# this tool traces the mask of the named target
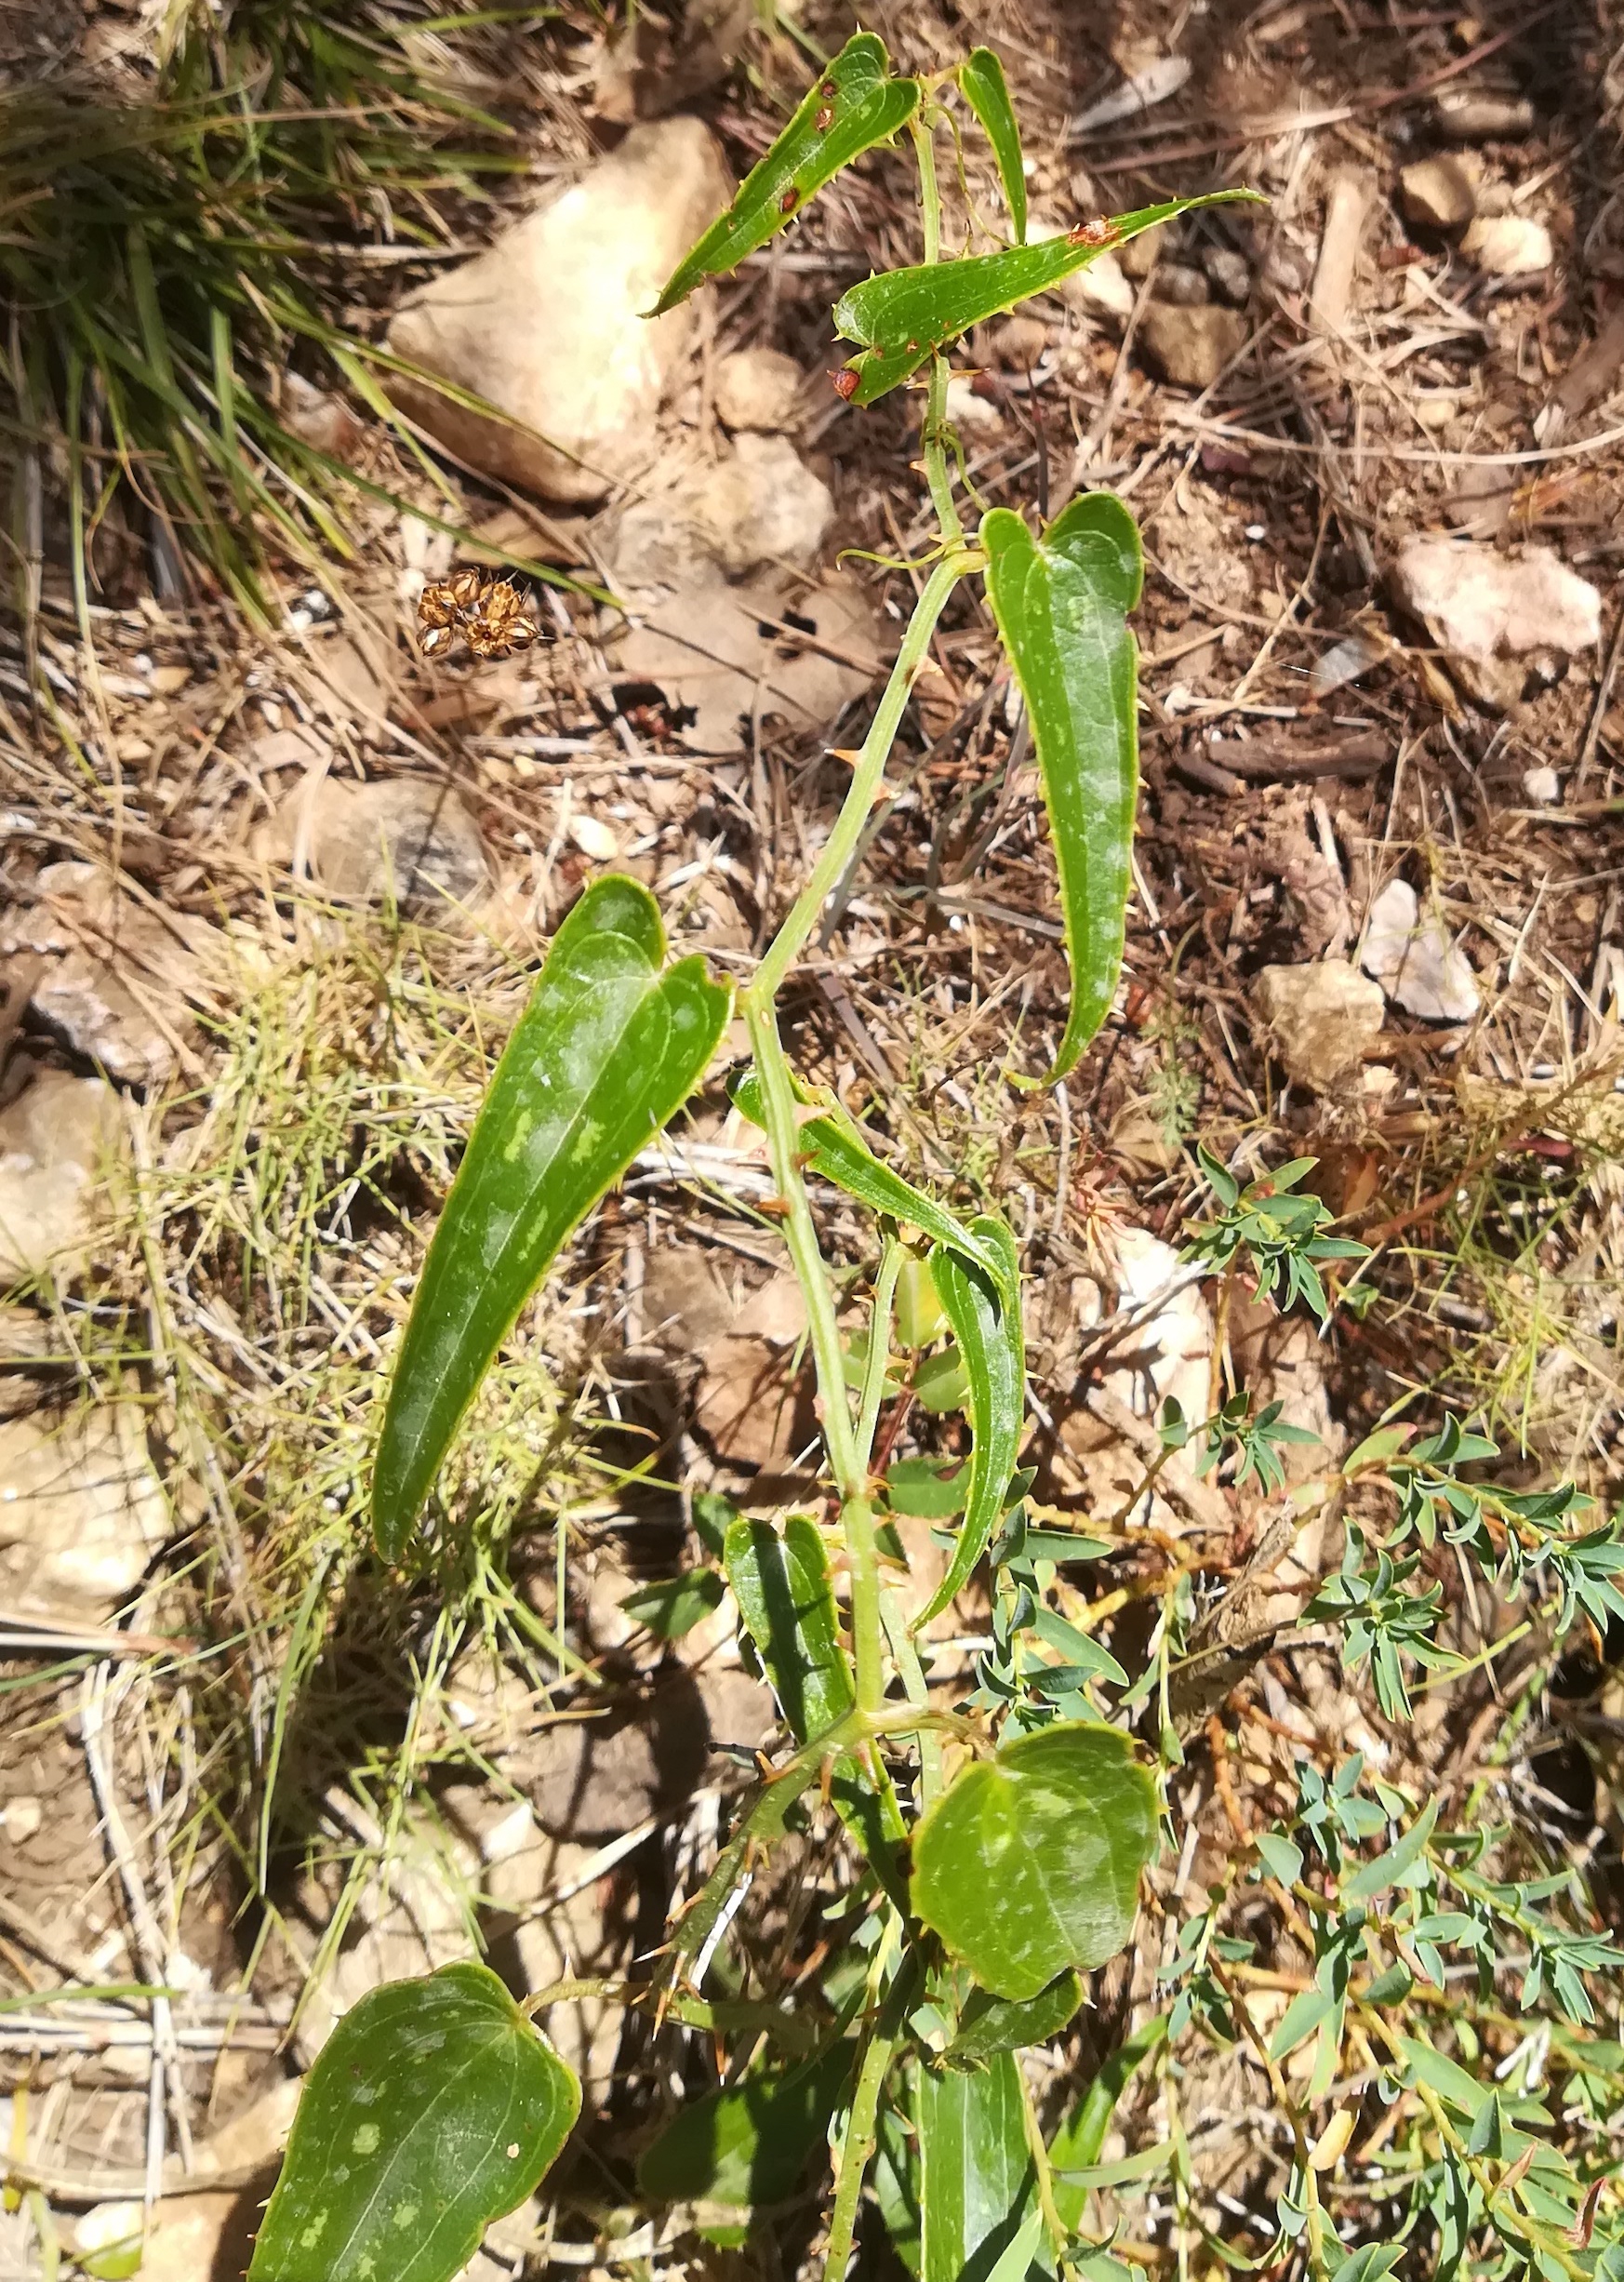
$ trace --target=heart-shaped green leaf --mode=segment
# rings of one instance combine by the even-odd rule
[[[1143,562],[1135,519],[1115,496],[1098,491],[1077,498],[1035,539],[1018,514],[998,508],[984,516],[979,534],[988,557],[987,590],[1000,634],[1026,704],[1055,846],[1072,986],[1068,1022],[1047,1082],[1057,1082],[1072,1068],[1109,1012],[1121,968],[1138,789],[1137,646],[1125,620],[1139,599]]]
[[[853,1683],[841,1642],[838,1618],[821,1536],[814,1520],[801,1515],[788,1519],[781,1534],[765,1520],[739,1519],[728,1529],[724,1563],[742,1616],[792,1734],[802,1743],[823,1732],[853,1707]]]
[[[882,273],[850,288],[834,306],[834,327],[843,338],[860,344],[863,353],[848,361],[845,370],[857,377],[848,400],[859,406],[870,404],[905,380],[935,354],[976,325],[1054,287],[1107,251],[1197,207],[1255,197],[1246,191],[1224,191],[1195,198],[1169,201],[1102,222],[1085,222],[1069,234],[994,253]]]
[[[482,1966],[462,1962],[422,1979],[389,1983],[369,1993],[340,2021],[305,2081],[280,2177],[259,2233],[248,2282],[448,2282],[471,2259],[488,2222],[524,2201],[559,2154],[579,2115],[581,2090],[572,2072],[521,2013],[497,1976]]]
[[[639,2159],[637,2182],[642,2194],[655,2202],[706,2200],[743,2208],[782,2202],[792,2193],[851,2077],[855,2047],[841,2041],[815,2059],[789,2070],[767,2069],[684,2106]]]
[[[637,882],[611,875],[590,887],[557,931],[541,974],[501,1059],[430,1247],[392,1384],[375,1466],[372,1504],[375,1536],[385,1559],[398,1559],[459,1421],[502,1340],[567,1235],[695,1088],[729,1016],[731,992],[708,979],[702,958],[688,958],[661,973],[666,945],[658,908]]]
[[[671,275],[651,314],[658,315],[680,302],[704,279],[729,274],[742,260],[783,230],[812,196],[863,153],[896,135],[916,111],[922,92],[916,80],[891,77],[885,46],[874,33],[859,32],[833,59],[760,162],[752,169],[725,213],[709,228]]]
[[[1100,1723],[1058,1723],[1004,1743],[992,1760],[968,1766],[921,1820],[914,1836],[912,1898],[915,1912],[983,1986],[998,1996],[1032,2000],[1067,1967],[1088,1971],[1116,1953],[1128,1938],[1136,1910],[1138,1875],[1156,1845],[1155,1793],[1126,1736]]]
[[[972,1440],[964,1518],[950,1566],[935,1595],[914,1621],[916,1629],[929,1622],[960,1591],[984,1553],[999,1517],[1018,1458],[1024,1419],[1025,1374],[1023,1328],[1018,1296],[1018,1258],[1012,1234],[1001,1219],[978,1215],[968,1225],[982,1248],[997,1253],[1001,1265],[996,1280],[976,1262],[940,1245],[930,1255],[931,1269],[967,1376]]]
[[[989,2275],[1001,2255],[1016,2240],[1035,2206],[1035,2173],[1026,2134],[1024,2098],[1018,2062],[1005,2050],[974,2074],[920,2069],[915,2106],[921,2166],[922,2282],[966,2282],[967,2277]]]
[[[958,83],[992,148],[1018,245],[1027,241],[1027,193],[1020,136],[1000,58],[987,47],[977,47],[958,70]]]

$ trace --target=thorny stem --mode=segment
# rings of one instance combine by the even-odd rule
[[[919,171],[924,261],[929,265],[939,260],[942,207],[936,170],[932,125],[925,123],[922,108],[909,122]]]
[[[823,2265],[824,2282],[841,2282],[850,2260],[856,2218],[867,2168],[876,2146],[878,2103],[913,1992],[914,1974],[905,1963],[893,1982],[872,2035],[866,2047],[840,2152],[836,2189]]]

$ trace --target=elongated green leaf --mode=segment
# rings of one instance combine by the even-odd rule
[[[847,42],[803,100],[793,116],[740,187],[728,209],[709,228],[671,275],[651,314],[658,315],[681,301],[704,279],[725,274],[785,227],[813,195],[864,152],[892,138],[916,111],[922,92],[916,80],[891,77],[885,46],[874,33],[859,32]]]
[[[487,2223],[523,2202],[559,2154],[579,2113],[580,2089],[572,2073],[516,2007],[497,1976],[480,1965],[459,1962],[423,1979],[389,1983],[368,1994],[340,2022],[306,2078],[280,2176],[257,2239],[249,2282],[448,2282],[473,2256]]]
[[[1086,222],[1066,234],[986,255],[882,273],[852,287],[835,303],[835,330],[862,348],[845,367],[856,378],[847,400],[858,406],[869,405],[910,378],[930,357],[971,327],[1032,296],[1049,290],[1107,251],[1197,207],[1253,197],[1247,191],[1226,191],[1191,199],[1170,201],[1100,222]]]
[[[725,1594],[724,1580],[712,1569],[699,1569],[640,1587],[619,1602],[622,1612],[646,1626],[658,1637],[670,1640],[682,1638],[721,1604]]]
[[[1082,2004],[1084,1992],[1076,1972],[1066,1970],[1031,2001],[1017,2002],[992,1995],[975,1989],[961,2012],[957,2033],[942,2056],[947,2064],[976,2066],[997,2055],[1048,2042],[1067,2025]]]
[[[1081,2222],[1089,2190],[1063,2178],[1066,2171],[1088,2169],[1098,2162],[1112,2117],[1125,2088],[1139,2066],[1165,2039],[1170,2022],[1167,2014],[1154,2016],[1101,2065],[1081,2101],[1057,2132],[1049,2147],[1056,2207],[1064,2223],[1074,2228]]]
[[[958,71],[959,85],[992,145],[1011,219],[1016,244],[1024,245],[1027,234],[1027,193],[1020,137],[1000,58],[987,47],[977,47]]]
[[[1012,1309],[1004,1295],[1012,1285],[1018,1290],[1018,1260],[1013,1237],[1002,1220],[979,1215],[969,1226],[982,1246],[999,1250],[1003,1271],[996,1282],[976,1264],[938,1245],[929,1256],[932,1271],[967,1373],[972,1433],[965,1515],[950,1566],[935,1595],[915,1621],[915,1628],[928,1623],[960,1591],[982,1555],[999,1518],[1018,1458],[1024,1417],[1025,1372],[1023,1328],[1018,1298]]]
[[[1121,968],[1138,788],[1137,646],[1125,620],[1140,597],[1142,559],[1137,527],[1127,509],[1109,492],[1078,497],[1036,540],[1017,514],[995,508],[983,520],[979,536],[988,554],[987,589],[998,629],[1027,706],[1055,847],[1072,994],[1068,1021],[1048,1081],[1056,1082],[1072,1069],[1109,1012]]]
[[[911,2128],[912,2118],[894,2105],[884,2106],[878,2121],[875,2154],[871,2175],[873,2194],[893,2247],[911,2275],[920,2275],[922,2260],[919,2158],[917,2134]],[[917,2078],[917,2064],[906,2069],[906,2080],[912,2085]]]
[[[502,1339],[565,1240],[642,1147],[664,1126],[701,1077],[728,1017],[731,991],[710,981],[698,956],[660,972],[666,948],[658,909],[645,888],[630,879],[607,876],[590,887],[558,930],[531,999],[504,1052],[429,1250],[393,1381],[375,1467],[372,1507],[377,1544],[386,1559],[398,1560],[454,1433]]]
[[[849,2041],[837,2044],[818,2058],[789,2070],[768,2069],[685,2106],[642,2155],[636,2169],[640,2191],[654,2202],[706,2200],[744,2208],[782,2202],[793,2192],[851,2076],[855,2048]]]
[[[934,1520],[951,1519],[965,1511],[968,1485],[966,1469],[955,1461],[916,1457],[895,1461],[885,1475],[887,1500],[894,1514]]]
[[[1017,2001],[1034,1999],[1068,1966],[1084,1972],[1104,1962],[1126,1942],[1136,1911],[1138,1874],[1156,1849],[1155,1791],[1124,1734],[1100,1723],[1058,1723],[1002,1744],[993,1759],[968,1766],[920,1821],[914,1835],[912,1897],[914,1911],[986,1989]]]
[[[1399,1881],[1423,1853],[1436,1822],[1439,1802],[1435,1794],[1407,1831],[1384,1853],[1364,1866],[1343,1883],[1342,1892],[1345,1902],[1367,1902]]]
[[[934,1240],[979,1264],[1012,1301],[1018,1298],[1018,1270],[1013,1283],[1006,1282],[1006,1254],[999,1245],[987,1243],[933,1197],[905,1180],[875,1155],[856,1123],[834,1107],[802,1123],[797,1131],[798,1151],[807,1170],[837,1186],[873,1211],[919,1229]],[[732,1083],[731,1099],[740,1114],[758,1126],[765,1125],[758,1077],[750,1070]]]
[[[792,1515],[781,1534],[767,1521],[742,1519],[730,1526],[725,1542],[725,1565],[741,1613],[792,1732],[801,1743],[821,1733],[853,1707],[853,1685],[841,1644],[838,1618],[821,1536],[814,1520]]]
[[[916,2103],[921,2164],[922,2282],[966,2282],[966,2277],[988,2274],[1001,2254],[1016,2238],[1035,2199],[1035,2175],[1026,2136],[1023,2093],[1018,2062],[1007,2050],[975,2074],[921,2069]]]

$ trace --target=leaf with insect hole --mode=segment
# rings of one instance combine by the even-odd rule
[[[576,2076],[518,2008],[495,1974],[475,1963],[458,1963],[422,1979],[388,1983],[365,1995],[340,2022],[306,2077],[280,2176],[257,2237],[248,2282],[450,2282],[476,2250],[486,2223],[524,2202],[560,2153],[579,2112],[580,2089]]]

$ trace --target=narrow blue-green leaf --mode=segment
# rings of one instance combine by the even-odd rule
[[[392,1384],[374,1473],[372,1509],[377,1543],[385,1559],[398,1560],[455,1432],[500,1342],[563,1243],[635,1155],[670,1119],[701,1077],[729,1014],[731,991],[710,981],[699,956],[660,972],[666,946],[658,910],[645,887],[613,875],[592,886],[557,931],[541,974],[502,1057],[430,1247]]]
[[[727,1529],[724,1563],[742,1617],[792,1734],[803,1744],[827,1729],[853,1707],[853,1683],[841,1642],[839,1623],[822,1539],[815,1521],[802,1515],[789,1518],[781,1534],[765,1520],[740,1519]]]
[[[815,2059],[790,2069],[769,2068],[684,2106],[643,2155],[637,2166],[637,2182],[642,2195],[657,2202],[709,2201],[743,2208],[782,2202],[792,2193],[814,2151],[823,2142],[829,2118],[850,2080],[855,2047],[843,2041]]]
[[[1352,1902],[1367,1901],[1399,1881],[1424,1850],[1436,1822],[1439,1803],[1435,1794],[1412,1825],[1394,1845],[1342,1883],[1343,1900]]]
[[[1336,1999],[1317,1987],[1299,1992],[1289,2003],[1270,2041],[1270,2056],[1276,2060],[1282,2059],[1302,2043],[1334,2009]]]
[[[1075,499],[1037,539],[1013,511],[996,508],[984,516],[979,534],[988,555],[987,590],[998,629],[1027,707],[1055,847],[1072,994],[1066,1029],[1046,1082],[1055,1083],[1072,1068],[1109,1012],[1122,964],[1138,787],[1137,646],[1125,620],[1139,599],[1143,562],[1137,527],[1127,509],[1113,495],[1098,491]]]
[[[1254,197],[1248,191],[1224,191],[1195,198],[1170,201],[1100,222],[1084,223],[1069,234],[991,254],[881,273],[850,288],[834,306],[834,325],[841,337],[860,344],[861,353],[846,362],[845,371],[855,376],[848,401],[867,406],[906,380],[928,359],[972,327],[1056,286],[1111,249],[1197,207]]]
[[[305,2079],[284,2164],[255,2246],[248,2282],[448,2282],[471,2259],[489,2222],[513,2209],[530,2194],[565,2144],[579,2112],[581,2093],[574,2075],[517,2008],[497,1976],[480,1965],[459,1962],[423,1979],[389,1983],[369,1993],[340,2022]]]
[[[1003,1269],[997,1279],[956,1251],[938,1245],[929,1256],[932,1272],[967,1374],[972,1439],[964,1519],[947,1573],[930,1601],[915,1621],[915,1629],[927,1623],[953,1600],[983,1555],[1003,1510],[1005,1495],[1016,1466],[1024,1420],[1025,1370],[1024,1338],[1018,1298],[1012,1307],[1005,1295],[1012,1287],[1018,1294],[1018,1261],[1014,1238],[1002,1220],[978,1215],[969,1227],[982,1248],[997,1249]]]
[[[1013,1301],[1019,1284],[1001,1284],[1005,1271],[1005,1254],[999,1247],[980,1241],[973,1231],[937,1200],[904,1179],[874,1154],[856,1124],[836,1109],[805,1120],[797,1130],[798,1153],[806,1170],[842,1189],[874,1212],[919,1229],[926,1235],[979,1264]],[[741,1114],[759,1126],[765,1125],[759,1080],[751,1070],[733,1082],[730,1097]]]
[[[922,2282],[965,2282],[965,2277],[986,2274],[1017,2238],[1035,2200],[1035,2176],[1026,2135],[1023,2092],[1018,2062],[1005,2050],[975,2074],[921,2069],[916,2107],[921,2174]]]
[[[846,43],[803,100],[794,114],[740,187],[728,209],[708,229],[672,274],[651,314],[658,315],[681,301],[704,279],[729,274],[744,258],[769,241],[840,171],[871,148],[894,137],[918,108],[922,90],[914,79],[891,77],[885,46],[875,33],[860,31]]]
[[[1138,1875],[1157,1846],[1155,1791],[1125,1735],[1098,1722],[1054,1723],[1003,1744],[992,1760],[971,1763],[923,1816],[914,1832],[911,1896],[914,1911],[986,1990],[1018,2002],[1034,1998],[1067,1967],[1085,1972],[1106,1961],[1127,1942],[1137,1907]]]
[[[1089,2190],[1060,2176],[1070,2171],[1085,2171],[1098,2164],[1116,2106],[1137,2070],[1158,2049],[1168,2033],[1168,2015],[1154,2015],[1101,2065],[1076,2108],[1059,2128],[1049,2146],[1049,2158],[1055,2177],[1054,2193],[1058,2212],[1065,2225],[1074,2228],[1081,2222]]]
[[[1018,245],[1025,245],[1027,233],[1027,193],[1020,136],[1000,58],[987,47],[977,47],[958,70],[959,85],[992,148]]]
[[[893,1514],[932,1520],[949,1520],[965,1510],[968,1475],[962,1463],[915,1456],[893,1462],[885,1475],[887,1501]]]

